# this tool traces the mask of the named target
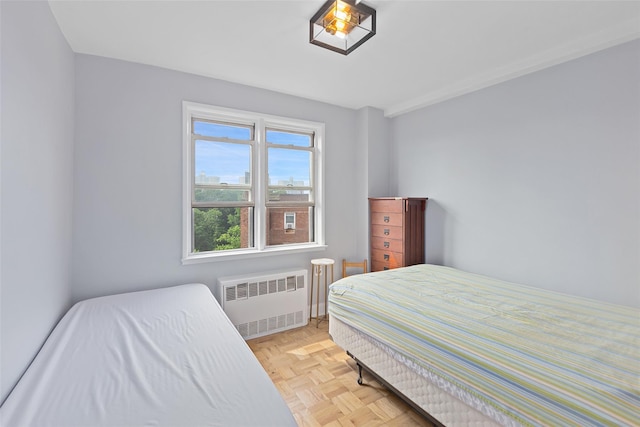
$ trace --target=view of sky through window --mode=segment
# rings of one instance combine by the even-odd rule
[[[251,149],[249,145],[201,140],[195,140],[195,166],[196,182],[204,183],[248,184],[247,177],[251,170]],[[273,185],[310,185],[310,167],[311,161],[309,152],[276,148],[269,148],[268,153],[269,183]],[[200,121],[194,121],[194,134],[233,140],[248,141],[252,139],[252,128]],[[285,132],[268,129],[266,133],[268,143],[302,147],[312,146],[311,135]]]

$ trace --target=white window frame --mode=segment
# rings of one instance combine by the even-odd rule
[[[323,150],[325,127],[324,123],[294,119],[226,108],[191,102],[183,100],[183,244],[182,263],[187,264],[272,255],[323,250],[327,247],[325,243],[324,174],[324,154]],[[193,219],[192,214],[192,192],[195,186],[192,135],[192,117],[225,122],[255,122],[255,148],[252,154],[252,178],[255,185],[254,230],[255,246],[251,248],[196,253],[192,252]],[[311,131],[315,134],[314,145],[314,163],[311,167],[314,190],[314,215],[313,222],[315,242],[268,246],[266,245],[267,233],[266,213],[267,209],[267,157],[265,131],[267,127],[295,131]]]

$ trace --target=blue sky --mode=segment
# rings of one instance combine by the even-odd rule
[[[194,174],[198,175],[204,172],[207,176],[220,176],[220,182],[235,184],[239,182],[239,178],[244,176],[245,172],[252,170],[250,161],[251,155],[249,145],[196,140],[195,149],[196,158]],[[275,148],[269,148],[268,153],[268,165],[271,184],[276,184],[280,181],[288,181],[292,176],[294,181],[304,181],[307,186],[309,182],[309,174],[310,156],[308,152],[304,151]],[[251,140],[251,128],[231,126],[195,121],[194,130],[197,134],[220,137],[225,137],[242,140]],[[310,136],[298,134],[267,130],[267,141],[274,143],[298,146],[310,146]]]

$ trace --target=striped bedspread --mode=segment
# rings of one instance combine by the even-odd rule
[[[556,426],[563,425],[640,425],[640,310],[509,283],[441,266],[417,265],[399,269],[348,277],[331,284],[329,294],[329,311],[330,315],[382,342],[422,369],[443,380],[470,398],[468,404],[501,421],[510,420],[509,424]]]

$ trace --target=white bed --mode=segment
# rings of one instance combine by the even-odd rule
[[[91,299],[75,304],[58,324],[29,368],[0,409],[0,424],[7,427],[38,426],[227,426],[295,426],[296,422],[278,391],[247,345],[228,319],[207,287],[198,283]]]

